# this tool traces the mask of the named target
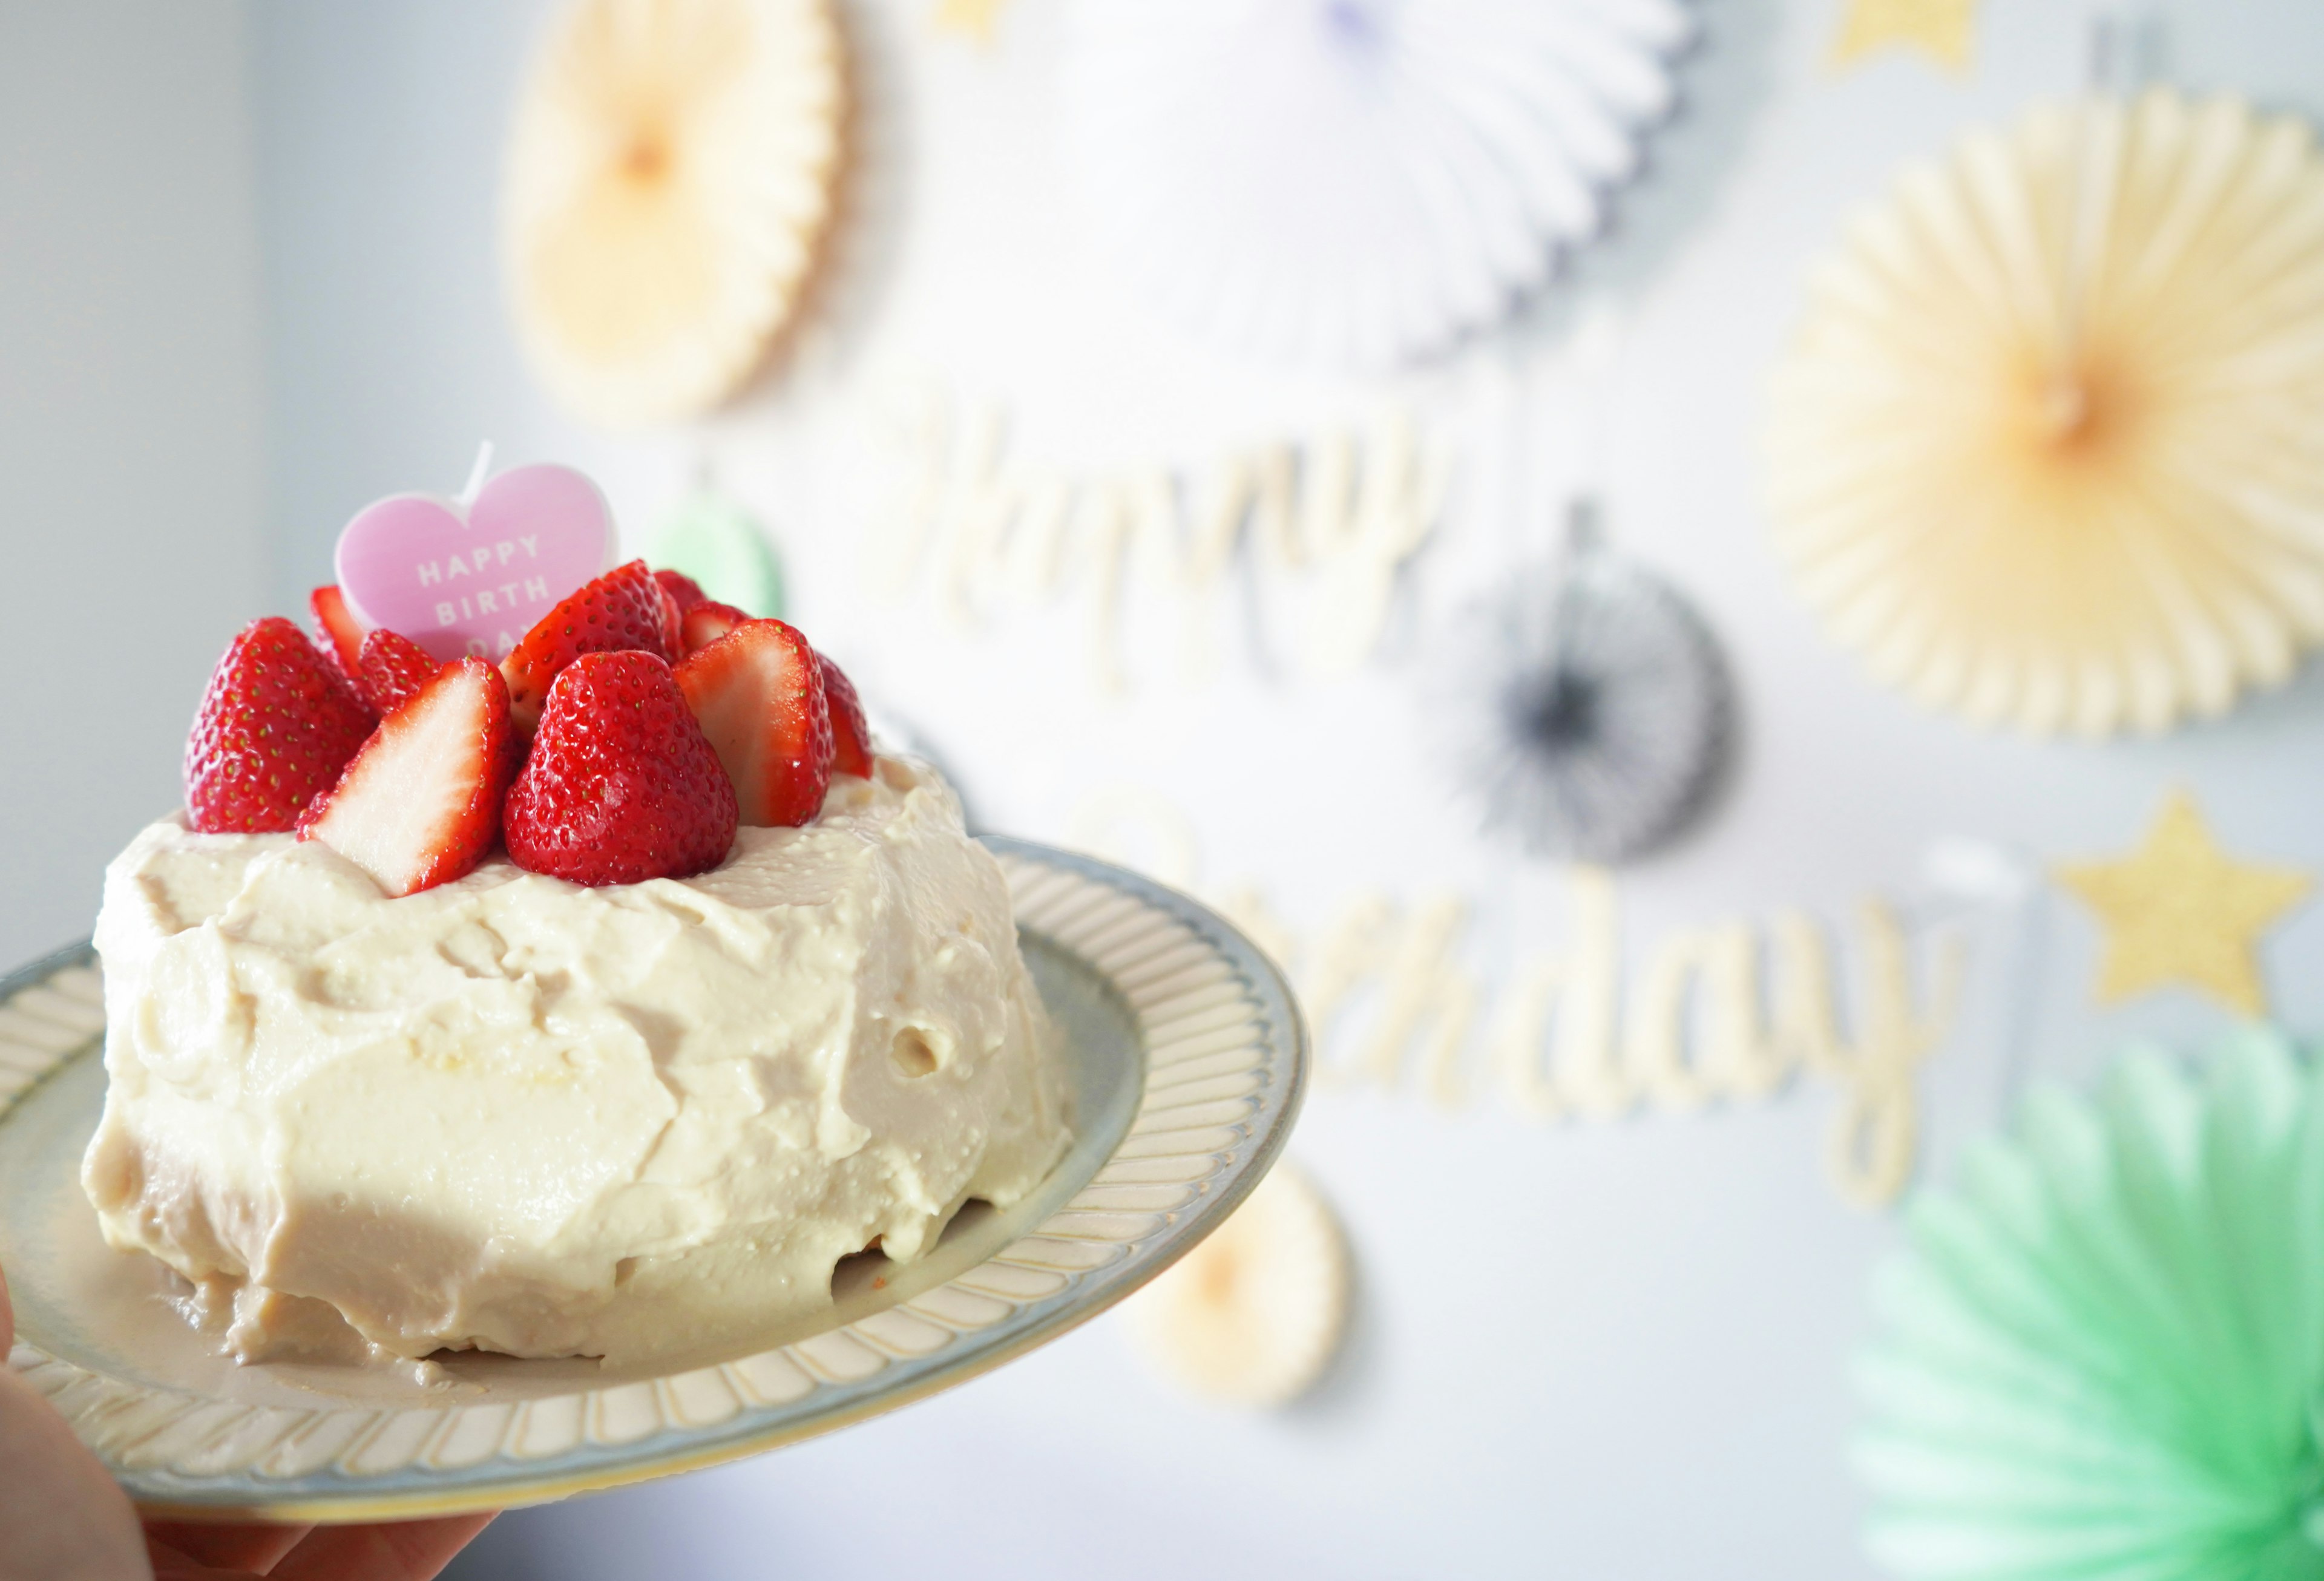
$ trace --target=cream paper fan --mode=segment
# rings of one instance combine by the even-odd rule
[[[795,309],[832,208],[845,88],[841,41],[827,0],[581,0],[560,16],[538,57],[517,112],[509,152],[502,216],[504,262],[522,339],[543,382],[581,416],[614,425],[685,418],[715,406],[748,376]]]
[[[1339,1226],[1315,1187],[1290,1164],[1280,1162],[1229,1219],[1128,1306],[1130,1320],[1141,1344],[1170,1374],[1198,1393],[1238,1405],[1275,1406],[1292,1401],[1314,1383],[1340,1345],[1350,1299],[1349,1258]]]
[[[1291,361],[1369,367],[1419,357],[1492,320],[1552,274],[1561,252],[1599,231],[1608,191],[1637,175],[1643,130],[1668,114],[1677,97],[1669,60],[1693,37],[1693,15],[1682,0],[1176,0],[1163,5],[1084,0],[1072,12],[1064,87],[1066,137],[1097,234],[1161,311],[1189,330],[1230,346]]]
[[[1982,724],[2098,736],[2221,712],[2245,687],[2280,682],[2324,632],[2324,166],[2307,125],[2222,97],[2200,104],[2160,88],[2135,99],[2037,109],[2010,132],[1972,133],[1941,164],[1911,171],[1866,216],[1815,283],[1807,322],[1775,381],[1769,438],[1775,539],[1805,595],[1841,642],[1861,652],[1881,680]]]

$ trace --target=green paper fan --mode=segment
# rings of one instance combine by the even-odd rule
[[[1882,1270],[1874,1291],[1883,1332],[1858,1368],[1868,1419],[1856,1458],[1876,1497],[1868,1540],[1877,1558],[1904,1576],[1993,1581],[2275,1581],[2324,1576],[2324,1467],[2318,1409],[2324,1383],[2324,1078],[2282,1034],[2254,1028],[2220,1045],[2201,1077],[2154,1051],[2135,1051],[2114,1067],[2095,1101],[2052,1087],[2028,1098],[2013,1137],[1983,1142],[1967,1155],[1957,1191],[1923,1193],[1907,1215],[1911,1249]]]
[[[648,559],[652,565],[677,570],[692,578],[711,599],[731,604],[755,617],[780,617],[784,611],[784,585],[780,568],[768,536],[757,519],[737,502],[714,492],[702,492],[687,498],[661,524]]]

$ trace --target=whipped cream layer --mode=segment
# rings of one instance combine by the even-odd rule
[[[405,1357],[471,1346],[521,1356],[645,1356],[826,1306],[835,1263],[877,1239],[890,1258],[918,1256],[970,1197],[1007,1206],[1043,1178],[1069,1139],[1052,1034],[1019,951],[1009,898],[996,862],[964,835],[957,802],[925,766],[882,757],[872,780],[838,776],[819,820],[800,829],[742,828],[725,863],[697,878],[591,889],[523,871],[498,856],[459,881],[397,899],[327,847],[284,835],[199,835],[174,816],[150,826],[109,866],[96,936],[106,985],[108,1098],[82,1176],[107,1240],[236,1296],[230,1347],[248,1359],[303,1342],[320,1301],[381,1351]]]

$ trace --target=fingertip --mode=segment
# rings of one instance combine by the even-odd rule
[[[269,1575],[272,1581],[429,1581],[497,1515],[490,1512],[416,1521],[317,1529]]]

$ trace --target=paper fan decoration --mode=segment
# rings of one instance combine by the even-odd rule
[[[1562,564],[1520,574],[1476,619],[1457,623],[1434,685],[1436,715],[1448,726],[1447,757],[1462,786],[1481,796],[1486,822],[1540,856],[1608,864],[1641,857],[1676,835],[1707,803],[1732,740],[1731,688],[1723,655],[1698,613],[1669,584],[1626,558],[1582,538]]]
[[[1972,133],[1941,164],[1914,170],[1857,224],[1815,285],[1806,324],[1775,383],[1769,450],[1776,543],[1807,599],[1884,681],[1979,723],[2098,736],[2223,712],[2246,686],[2279,683],[2324,632],[2324,163],[2305,124],[2223,98],[2197,104],[2159,88],[2129,104],[2106,100],[2035,111],[2010,132]]]
[[[1286,1163],[1277,1163],[1250,1197],[1229,1219],[1130,1304],[1127,1311],[1140,1343],[1176,1377],[1198,1393],[1231,1403],[1264,1407],[1287,1403],[1314,1384],[1339,1347],[1351,1292],[1349,1259],[1339,1225],[1312,1182]]]
[[[1100,238],[1163,312],[1193,333],[1253,354],[1347,366],[1379,366],[1426,354],[1492,321],[1552,274],[1561,252],[1599,231],[1609,191],[1638,173],[1643,130],[1670,113],[1676,95],[1669,60],[1693,36],[1692,14],[1678,0],[1179,0],[1163,5],[1084,0],[1072,14],[1064,96],[1066,136]]]
[[[1901,1576],[1936,1581],[2075,1581],[2105,1576],[2163,1581],[2324,1576],[2324,1086],[2314,1065],[2273,1032],[2253,1029],[2217,1051],[2201,1078],[2150,1052],[2117,1065],[2095,1103],[2053,1089],[2029,1098],[2015,1135],[1969,1151],[1958,1193],[1924,1195],[1910,1210],[1911,1252],[1883,1270],[1876,1298],[1885,1333],[1859,1368],[1869,1419],[1857,1457],[1876,1496],[1869,1533],[1876,1558]]]
[[[559,16],[535,64],[514,120],[503,202],[503,259],[521,338],[543,382],[584,418],[615,425],[684,418],[711,409],[744,381],[794,312],[832,210],[844,93],[841,41],[826,0],[580,0]]]
[[[720,493],[705,487],[685,499],[658,528],[650,558],[653,565],[678,570],[691,577],[712,599],[733,605],[757,617],[780,618],[785,613],[784,584],[779,564],[766,531],[745,507]]]

